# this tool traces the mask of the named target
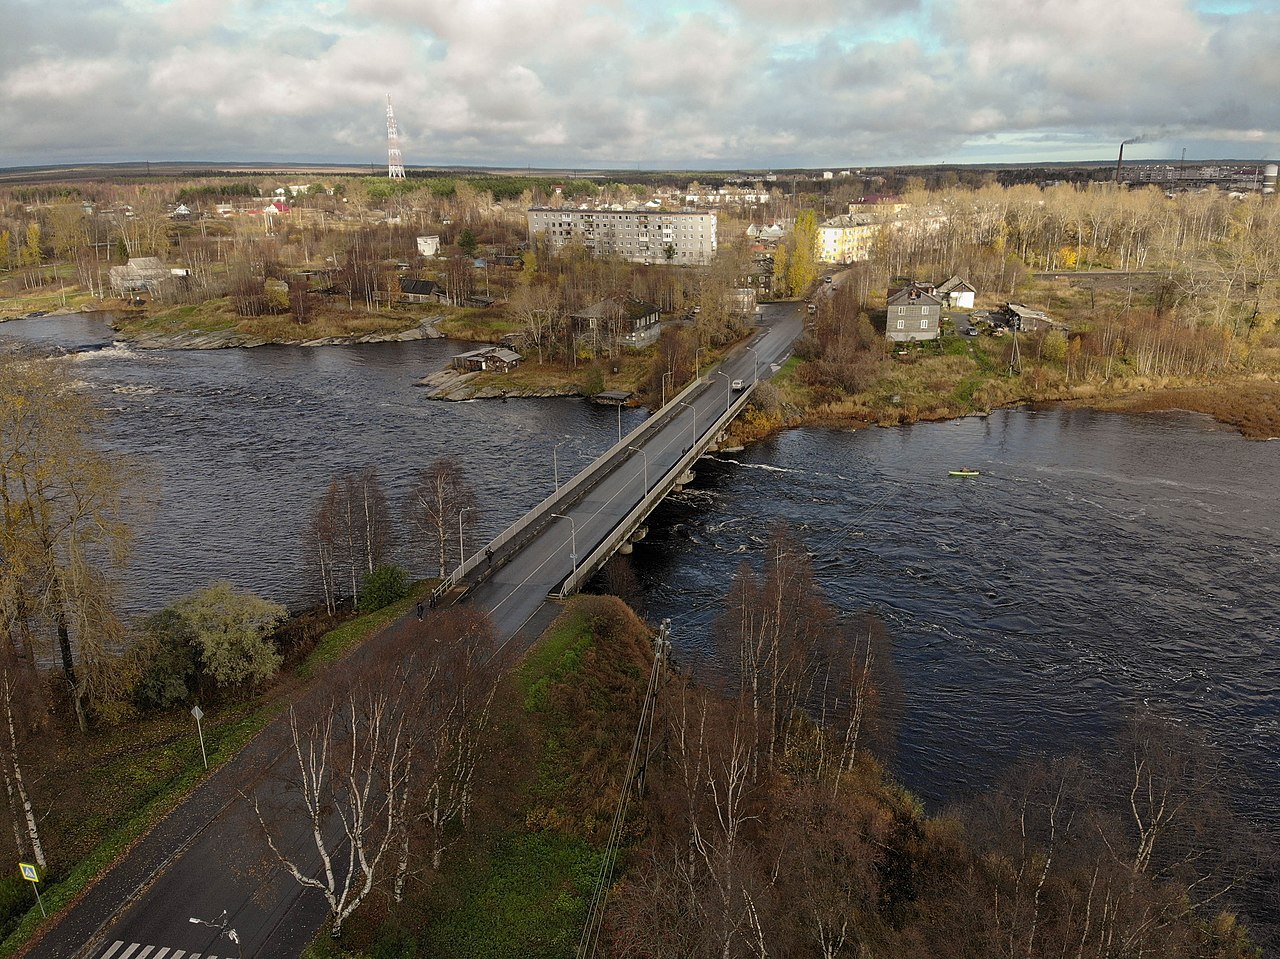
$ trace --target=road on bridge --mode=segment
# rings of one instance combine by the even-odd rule
[[[294,959],[327,916],[323,899],[315,891],[305,891],[276,864],[262,837],[249,800],[279,761],[293,761],[286,723],[277,721],[235,758],[206,781],[91,888],[23,955],[36,959]],[[666,416],[657,415],[635,445],[583,498],[565,507],[470,593],[467,601],[491,616],[500,638],[532,641],[558,609],[546,601],[548,593],[573,572],[576,552],[579,561],[619,523],[654,478],[672,469],[693,442],[733,399],[732,379],[764,379],[777,370],[803,328],[803,314],[796,304],[763,304],[760,333],[735,350]],[[310,840],[301,822],[287,830],[277,823],[276,832],[287,849],[306,849]],[[424,629],[411,615],[388,627],[387,636]],[[375,654],[375,649],[359,650],[349,668],[359,669],[360,656]]]
[[[489,614],[500,635],[532,642],[558,610],[545,602],[549,593],[614,530],[647,489],[678,462],[705,430],[733,402],[732,380],[741,379],[747,384],[770,377],[790,354],[791,345],[803,330],[803,315],[796,304],[762,304],[761,331],[744,345],[737,346],[716,369],[703,371],[700,388],[685,398],[669,417],[654,416],[632,450],[597,483],[584,498],[552,514],[534,537],[470,592],[468,602]]]

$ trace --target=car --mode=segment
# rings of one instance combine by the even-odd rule
[[[731,389],[734,391],[742,391],[746,387],[742,378],[732,380],[731,385]]]
[[[829,275],[824,277],[824,282],[827,284],[833,284],[833,277]]]
[[[809,303],[807,306],[807,312],[810,314],[816,314],[817,308],[815,304]]]
[[[970,326],[965,330],[965,334],[969,336],[977,336],[979,331],[976,327]]]

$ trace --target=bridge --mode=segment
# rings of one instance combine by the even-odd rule
[[[617,551],[625,551],[645,534],[644,520],[663,498],[692,480],[695,461],[721,441],[728,425],[748,403],[756,386],[773,374],[790,352],[791,344],[803,328],[803,317],[794,304],[762,305],[762,331],[732,351],[719,366],[703,371],[689,386],[669,397],[658,411],[494,539],[467,557],[439,587],[433,601],[441,605],[463,600],[488,614],[501,637],[531,642],[559,610],[549,599],[563,598],[575,591]]]

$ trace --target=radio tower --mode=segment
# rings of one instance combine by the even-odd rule
[[[388,137],[388,177],[392,179],[405,179],[405,174],[399,142],[397,126],[392,106],[391,96],[388,92],[386,113]]]

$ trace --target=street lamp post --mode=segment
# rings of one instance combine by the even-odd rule
[[[559,487],[558,474],[558,449],[569,440],[565,440],[558,443],[553,446],[553,473],[555,488],[557,492]]]
[[[465,555],[463,527],[463,516],[466,511],[474,509],[475,507],[468,506],[460,508],[458,516],[459,526],[459,537],[460,551],[459,570],[465,562]]]
[[[726,414],[732,406],[732,380],[727,374],[720,370],[716,370],[716,375],[724,376],[726,380]]]
[[[700,365],[698,355],[705,348],[701,346],[695,347],[695,376],[694,378],[695,382],[700,379]]]
[[[571,523],[571,549],[572,573],[576,578],[577,568],[576,531],[576,523],[572,516],[564,514],[554,513],[549,514],[554,517],[566,519]]]
[[[644,489],[646,496],[649,490],[649,487],[647,475],[647,455],[644,450],[634,446],[629,446],[628,450],[639,453],[643,458],[644,482]]]
[[[747,345],[745,349],[752,352],[754,360],[753,385],[758,383],[759,365],[759,355],[756,349]]]
[[[618,442],[621,442],[622,438],[622,433],[621,414],[622,404],[620,401],[617,405],[617,422]]]
[[[690,410],[692,417],[691,437],[696,438],[697,432],[697,417],[696,408],[684,401],[680,401],[679,405],[683,406]]]
[[[661,382],[662,398],[662,407],[665,408],[666,402],[666,387],[667,377],[671,377],[674,381],[674,371],[670,370],[662,374]],[[674,392],[674,384],[673,386],[673,394]]]

